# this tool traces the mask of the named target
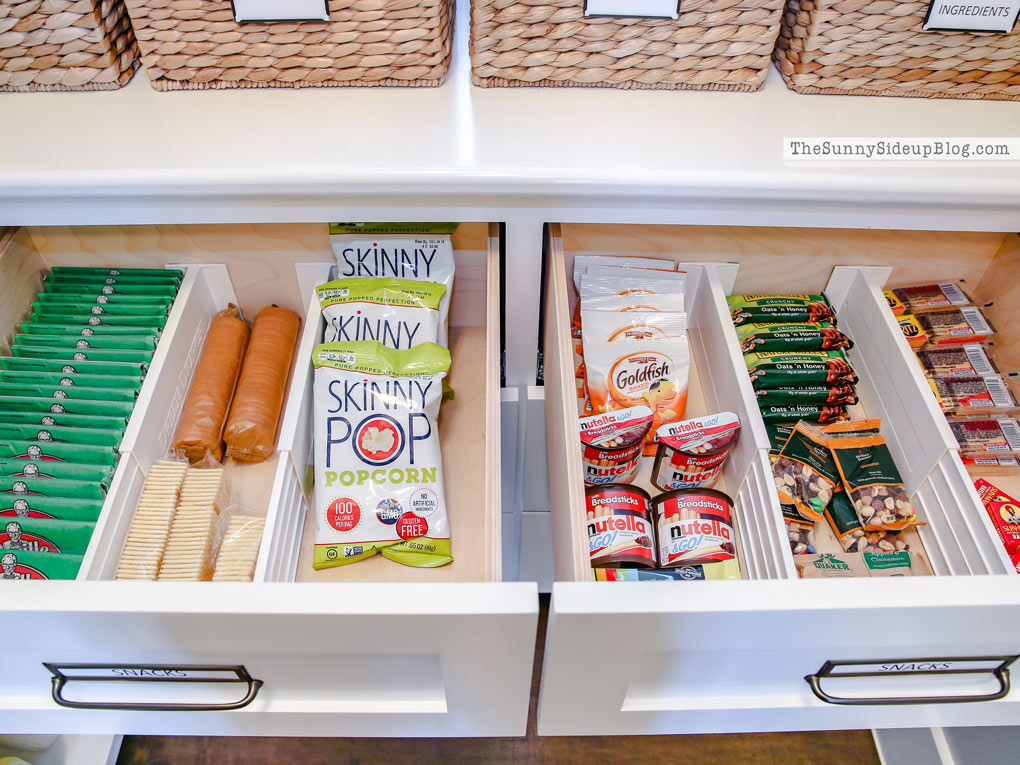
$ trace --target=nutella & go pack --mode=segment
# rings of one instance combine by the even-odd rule
[[[659,552],[659,563],[662,568],[670,568],[681,565],[698,564],[735,559],[735,536],[732,524],[732,498],[716,489],[694,489],[681,489],[665,493],[654,498],[653,504]]]
[[[976,479],[975,485],[978,495],[990,517],[1012,563],[1018,572],[1020,572],[1020,501],[1013,498],[994,485],[983,479]]]
[[[653,568],[656,564],[654,534],[651,518],[651,501],[649,495],[639,487],[627,484],[614,484],[606,486],[593,486],[586,489],[586,514],[590,559],[593,567],[607,566],[640,567]]]
[[[739,435],[740,424],[736,415],[728,411],[701,418],[670,423],[660,426],[653,436],[658,444],[651,480],[657,487],[666,491],[683,488],[705,487],[710,488],[717,481],[729,452]]]
[[[589,486],[629,482],[636,474],[639,468],[645,437],[651,427],[653,416],[652,410],[644,405],[580,418],[579,424],[584,482]]]

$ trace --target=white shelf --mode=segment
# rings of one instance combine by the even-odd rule
[[[840,213],[844,225],[1013,230],[1006,222],[1020,211],[1020,167],[795,167],[782,162],[783,136],[1016,136],[1020,130],[1020,103],[799,95],[788,90],[774,69],[760,93],[621,91],[598,89],[482,89],[471,86],[467,54],[467,3],[462,3],[453,71],[443,87],[415,89],[222,90],[161,93],[152,90],[143,71],[122,91],[80,94],[1,94],[0,145],[7,147],[0,173],[0,224],[320,221],[345,208],[464,209],[461,219],[485,219],[494,210],[507,207],[608,212],[618,222],[652,222],[647,210],[665,209],[658,222],[687,222],[673,213],[679,207],[723,214],[716,222],[755,223],[757,214],[786,215],[791,226],[804,211]],[[841,225],[818,218],[798,225]]]

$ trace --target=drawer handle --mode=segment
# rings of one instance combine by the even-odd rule
[[[74,709],[152,711],[229,711],[247,707],[256,697],[264,681],[253,678],[244,666],[126,664],[122,665],[100,664],[63,664],[43,663],[52,674],[52,698],[58,705]],[[68,684],[76,681],[83,682],[135,682],[160,683],[245,684],[246,693],[240,700],[217,703],[148,702],[101,702],[69,700],[63,694]]]
[[[1001,657],[980,657],[936,659],[827,661],[819,671],[804,678],[817,698],[827,703],[839,705],[891,705],[976,702],[991,701],[1003,698],[1010,692],[1009,666],[1018,656]],[[850,678],[904,676],[938,676],[989,673],[998,681],[999,689],[987,694],[944,695],[901,697],[844,697],[831,695],[822,688],[822,680],[826,678]]]

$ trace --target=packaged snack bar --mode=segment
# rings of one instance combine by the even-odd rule
[[[124,401],[133,402],[137,397],[137,391],[130,388],[92,388],[75,385],[32,385],[25,383],[14,383],[0,382],[0,396],[28,396],[38,398],[71,399],[85,399],[101,401]],[[0,419],[4,415],[0,411]]]
[[[822,294],[749,294],[747,295],[731,295],[726,298],[730,311],[752,309],[773,306],[803,306],[818,303],[828,305],[828,299]]]
[[[240,316],[238,308],[231,304],[228,308],[218,312],[211,322],[174,437],[173,449],[184,453],[192,463],[201,460],[209,453],[217,462],[223,458],[222,433],[234,393],[251,330]]]
[[[900,530],[917,523],[917,517],[885,440],[881,433],[850,438],[833,439],[829,441],[829,447],[846,491],[865,530]]]
[[[165,279],[182,280],[185,272],[179,269],[157,268],[119,268],[64,266],[53,266],[50,274],[60,275],[64,274],[86,276],[116,277],[121,276],[149,277],[161,280]]]
[[[898,288],[891,291],[903,305],[906,312],[914,313],[931,309],[937,309],[955,306],[967,306],[973,303],[959,282],[944,282],[940,283]]]
[[[32,387],[43,386],[54,390],[61,387],[72,387],[79,386],[90,389],[107,389],[117,391],[128,391],[136,393],[141,385],[143,379],[126,377],[94,375],[65,375],[58,373],[10,371],[0,370],[0,383],[8,385],[15,385]]]
[[[883,293],[889,307],[893,312],[895,316],[902,316],[906,311],[906,307],[902,302],[895,294],[892,290],[886,290]]]
[[[173,304],[173,298],[165,296],[145,295],[103,294],[100,290],[93,294],[79,296],[65,292],[41,292],[37,294],[36,302],[43,303],[52,303],[75,304],[84,303],[106,305],[146,305],[161,306],[168,308]]]
[[[950,420],[949,424],[963,454],[987,454],[1020,453],[1020,424],[1016,419],[1009,417],[971,420]]]
[[[182,279],[182,272],[170,270],[164,272],[140,274],[131,272],[126,270],[117,275],[88,274],[73,268],[65,270],[53,270],[45,276],[44,284],[94,285],[117,285],[121,286],[134,285],[151,285],[170,286],[178,288]]]
[[[142,350],[128,350],[61,348],[44,346],[28,345],[16,345],[11,348],[12,355],[16,357],[49,360],[56,360],[72,364],[85,361],[99,361],[125,363],[135,363],[148,365],[151,361],[154,352]]]
[[[828,323],[770,324],[760,324],[752,323],[735,327],[740,340],[742,353],[769,351],[814,351],[835,350],[853,347],[852,340]]]
[[[4,422],[0,413],[0,441],[35,441],[51,443],[64,443],[86,445],[117,447],[120,443],[122,434],[121,430],[108,430],[62,427],[58,426],[23,425]]]
[[[984,377],[936,377],[928,378],[929,385],[935,394],[941,408],[945,412],[967,413],[984,412],[1007,412],[1017,409],[1017,398],[1007,379],[997,374]]]
[[[126,363],[79,360],[60,360],[8,357],[0,356],[0,370],[19,372],[41,372],[72,376],[76,375],[103,376],[130,378],[140,385],[148,369],[148,363]]]
[[[8,477],[0,477],[0,494],[9,494],[18,496],[60,497],[84,499],[102,499],[106,496],[100,483],[71,479],[67,479],[32,477]]]
[[[237,387],[224,431],[224,438],[227,455],[236,460],[248,462],[264,461],[275,452],[276,434],[301,321],[297,314],[274,305],[262,309],[256,316]]]
[[[805,578],[890,577],[920,575],[924,573],[918,561],[918,557],[915,553],[904,551],[901,552],[865,553],[845,553],[841,554],[823,553],[807,556],[799,556],[795,560],[799,577]]]
[[[85,522],[20,517],[0,521],[0,552],[14,551],[74,554],[83,554],[86,550],[94,528],[94,524]]]
[[[801,386],[781,386],[769,389],[760,389],[756,391],[759,404],[778,405],[798,404],[827,405],[852,405],[857,403],[858,399],[855,389],[852,385],[838,386],[816,385],[805,385]]]
[[[831,529],[846,552],[895,552],[909,549],[909,545],[902,536],[902,532],[882,530],[866,532],[861,524],[852,502],[846,492],[841,489],[834,494],[831,502],[825,511],[825,517]]]
[[[84,294],[124,295],[153,296],[174,298],[179,290],[177,285],[154,282],[150,284],[137,283],[127,284],[119,283],[107,284],[104,280],[92,281],[82,284],[63,280],[59,282],[47,281],[42,284],[44,292],[55,295],[59,294],[77,296]]]
[[[0,458],[39,461],[81,462],[93,464],[101,464],[113,467],[117,464],[118,454],[116,449],[107,447],[36,441],[11,441],[0,443]]]
[[[54,426],[106,430],[113,430],[121,432],[125,429],[128,421],[128,417],[108,417],[47,412],[15,412],[9,411],[0,414],[0,420],[7,424],[30,425],[49,427]]]
[[[1015,499],[984,479],[977,479],[975,483],[975,488],[1014,567],[1020,573],[1020,501]]]
[[[733,323],[737,325],[752,323],[813,323],[826,322],[836,325],[836,313],[824,298],[817,300],[805,300],[787,303],[772,303],[756,301],[754,305],[749,305],[738,295],[736,299],[728,299]]]
[[[439,337],[440,307],[446,288],[444,284],[393,278],[351,278],[327,282],[315,287],[325,321],[324,342],[378,341],[384,345],[399,350],[405,350],[421,342],[437,342]]]
[[[793,385],[849,385],[857,382],[857,376],[842,350],[797,353],[775,352],[748,353],[743,356],[753,386],[757,389],[765,389]]]
[[[77,314],[55,315],[40,312],[37,305],[29,316],[29,321],[41,325],[49,324],[70,327],[116,326],[123,327],[155,328],[161,329],[165,326],[166,316],[152,316],[99,314],[83,311]]]
[[[966,306],[931,311],[917,314],[915,318],[927,334],[932,344],[954,344],[984,341],[997,332],[988,321],[980,309],[974,306]]]
[[[437,421],[442,394],[442,381],[450,366],[450,352],[437,344],[425,343],[405,351],[389,349],[376,342],[322,344],[315,347],[312,360],[315,368],[314,406],[316,541],[312,565],[317,569],[354,563],[379,553],[401,564],[419,567],[436,567],[452,561]]]
[[[927,375],[932,377],[981,376],[998,374],[999,370],[989,357],[984,346],[977,343],[969,343],[964,345],[944,347],[934,346],[917,349],[916,354]]]
[[[898,317],[898,324],[910,347],[916,349],[926,345],[930,339],[924,328],[913,315],[905,314]]]
[[[79,555],[46,553],[18,550],[0,550],[0,580],[71,580],[76,578],[83,556]]]
[[[110,317],[138,317],[165,320],[168,310],[167,305],[123,303],[97,303],[85,300],[69,301],[62,302],[47,301],[33,303],[32,315],[38,317],[45,323],[53,323],[50,319],[62,319],[66,317],[93,316]]]
[[[76,335],[68,333],[51,335],[36,334],[26,335],[15,335],[12,339],[12,345],[32,345],[52,347],[86,349],[91,348],[110,349],[143,350],[154,351],[156,346],[156,339],[151,335],[114,335],[86,336]]]
[[[17,411],[43,413],[62,413],[116,417],[130,417],[135,403],[122,401],[100,401],[85,399],[57,399],[46,397],[0,396],[0,412]]]
[[[652,410],[646,406],[635,406],[628,408],[580,418],[579,425],[582,459],[585,485],[592,486],[630,482],[638,472],[645,438],[651,427],[653,416]]]
[[[776,405],[760,404],[760,411],[765,424],[786,423],[794,423],[800,420],[822,424],[840,422],[849,418],[845,406],[807,405],[798,404],[782,405]]]
[[[113,326],[104,324],[84,325],[70,325],[50,323],[40,323],[29,321],[23,321],[18,326],[18,331],[27,335],[68,335],[88,338],[112,336],[143,337],[159,338],[162,330],[158,327],[120,326]]]
[[[330,224],[330,239],[337,265],[336,278],[343,279],[358,277],[381,278],[394,278],[436,283],[447,287],[439,305],[439,343],[445,346],[447,342],[448,312],[453,289],[455,266],[451,237],[447,234],[402,235],[398,234],[354,234],[342,231]]]
[[[96,522],[103,509],[103,499],[88,499],[0,494],[0,525],[4,525],[11,518],[54,519],[74,521]]]
[[[107,485],[113,470],[109,465],[94,465],[78,463],[48,462],[0,458],[0,483],[6,478],[58,479],[80,481],[87,481]]]
[[[646,405],[653,410],[652,428],[645,438],[644,454],[651,457],[655,452],[654,432],[660,425],[683,418],[686,409],[690,361],[688,341],[685,336],[634,342],[618,342],[592,343],[585,349],[586,381],[594,412],[601,413],[639,405]]]

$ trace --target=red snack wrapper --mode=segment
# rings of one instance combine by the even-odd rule
[[[975,487],[982,502],[991,519],[1013,565],[1020,573],[1020,500],[1014,499],[997,487],[983,479],[977,479],[975,483]]]

